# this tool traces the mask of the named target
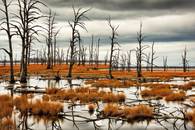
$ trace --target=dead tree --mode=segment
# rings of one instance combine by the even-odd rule
[[[104,65],[107,65],[108,59],[108,50],[106,54],[104,57]]]
[[[153,42],[152,45],[151,58],[151,60],[150,64],[151,64],[150,68],[151,72],[153,72],[154,64],[154,59],[155,61],[158,57],[154,55],[156,55],[156,51],[154,50],[154,46],[155,42]]]
[[[120,61],[119,62],[120,58],[120,49],[118,47],[118,53],[117,51],[115,62],[116,60],[116,67],[114,67],[118,70],[119,69],[119,65]]]
[[[118,57],[119,52],[113,56],[113,66],[112,64],[113,69],[117,70],[119,67],[119,55]]]
[[[13,63],[14,65],[13,58],[13,51],[12,42],[12,38],[14,34],[11,33],[11,28],[10,17],[9,8],[11,4],[12,1],[8,2],[7,0],[2,0],[3,5],[4,9],[0,9],[0,11],[4,14],[4,18],[3,18],[1,23],[0,24],[1,28],[0,29],[1,30],[5,31],[7,34],[9,45],[9,50],[8,50],[4,48],[0,48],[1,49],[3,50],[8,54],[10,62],[10,80],[9,78],[10,83],[14,83],[15,81],[14,76],[14,72]],[[2,26],[6,25],[5,26],[5,27]]]
[[[82,51],[81,44],[81,37],[79,32],[78,34],[78,41],[79,47],[78,60],[78,65],[82,64],[81,63],[81,55]]]
[[[165,58],[163,55],[163,70],[166,71],[168,67],[167,62],[168,57],[166,56]]]
[[[17,55],[15,55],[14,62],[15,65],[17,65]]]
[[[6,66],[7,60],[6,55],[4,55],[3,64],[4,68]]]
[[[131,70],[131,63],[132,65],[131,60],[131,55],[133,50],[129,50],[127,53],[127,69],[129,73]]]
[[[183,72],[186,72],[187,70],[189,60],[188,62],[187,57],[187,48],[185,46],[185,48],[182,55],[182,62],[183,68]]]
[[[119,27],[120,26],[116,26],[116,27],[112,25],[110,17],[108,20],[108,24],[111,29],[111,37],[110,35],[111,45],[110,55],[109,64],[109,78],[113,79],[111,78],[113,78],[112,71],[113,68],[112,65],[114,53],[115,50],[117,50],[115,46],[118,45],[119,47],[119,44],[117,40],[117,35],[118,37],[117,30]]]
[[[146,58],[146,70],[149,71],[150,70],[151,62],[150,64],[151,54],[149,52]]]
[[[56,16],[55,12],[53,15],[52,12],[53,11],[49,10],[49,15],[47,17],[47,23],[45,23],[47,26],[47,28],[45,29],[47,33],[46,39],[47,49],[47,69],[51,69],[53,68],[54,56],[54,37],[55,21],[55,14]]]
[[[19,9],[19,12],[14,14],[17,19],[14,20],[14,24],[12,24],[16,30],[15,33],[21,38],[22,44],[21,62],[20,71],[20,82],[22,83],[26,83],[27,81],[27,71],[28,55],[29,47],[32,41],[31,39],[33,36],[34,40],[38,34],[39,29],[37,29],[42,27],[43,26],[38,26],[40,25],[36,24],[37,20],[43,17],[38,6],[40,5],[44,5],[41,1],[37,0],[17,0],[17,5]]]
[[[69,60],[70,60],[68,71],[67,77],[70,78],[72,77],[72,70],[75,63],[75,59],[77,52],[77,47],[76,43],[78,42],[78,36],[79,32],[78,27],[80,27],[85,30],[87,30],[85,26],[85,23],[81,20],[85,19],[89,19],[88,18],[85,14],[91,9],[89,9],[82,11],[82,8],[80,8],[77,10],[76,11],[73,5],[74,18],[72,22],[72,24],[69,20],[69,24],[71,28],[72,32],[72,34],[70,42],[70,56]]]
[[[137,65],[137,76],[138,78],[142,77],[142,61],[144,61],[144,57],[146,57],[146,54],[144,52],[145,49],[149,47],[144,45],[143,44],[144,38],[145,38],[142,31],[142,23],[140,23],[140,29],[138,33],[137,34],[138,47],[137,47],[136,51]]]
[[[87,48],[83,46],[82,45],[81,52],[81,61],[82,65],[85,65],[86,61],[87,52]]]
[[[124,71],[126,66],[126,63],[127,59],[126,54],[121,54],[121,63],[120,61],[121,65],[120,65],[122,70]]]
[[[53,60],[55,66],[56,63],[57,51],[57,37],[60,31],[60,29],[58,29],[58,31],[54,33],[54,57],[53,58],[54,62]]]
[[[98,68],[99,62],[99,52],[100,42],[100,38],[99,38],[96,46],[95,53],[95,63]]]
[[[68,66],[69,60],[70,47],[69,47],[66,52],[66,63]]]
[[[89,43],[89,63],[90,65],[93,64],[93,60],[94,48],[94,36],[92,34],[91,41],[91,46]]]

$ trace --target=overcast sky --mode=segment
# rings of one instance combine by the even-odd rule
[[[172,65],[178,65],[182,63],[177,61],[181,59],[181,53],[185,46],[187,46],[189,53],[189,57],[191,64],[195,65],[195,0],[44,0],[44,1],[52,11],[57,14],[56,19],[57,26],[61,29],[58,39],[58,46],[61,48],[66,48],[71,35],[70,29],[68,26],[67,21],[72,19],[73,12],[72,11],[72,6],[74,3],[75,7],[81,7],[84,9],[92,8],[87,14],[90,20],[85,21],[88,32],[81,30],[81,34],[84,44],[90,43],[92,33],[96,37],[101,39],[102,55],[106,53],[109,47],[109,40],[110,30],[107,24],[106,19],[110,16],[114,25],[119,25],[118,33],[119,35],[119,42],[121,45],[121,49],[124,50],[133,49],[136,45],[136,35],[139,28],[140,21],[144,22],[143,23],[143,30],[146,37],[145,44],[151,44],[154,40],[156,43],[156,50],[159,55],[159,63],[163,56],[169,56],[171,60],[170,63]],[[6,47],[7,45],[5,34],[6,33],[0,32],[0,47]],[[20,41],[14,38],[15,42],[15,49],[18,56],[21,49],[19,45]],[[34,44],[34,48],[44,47],[44,39],[41,44],[35,45]],[[44,15],[48,13],[48,9],[42,7],[41,9]],[[12,7],[12,11],[18,11],[14,10]]]

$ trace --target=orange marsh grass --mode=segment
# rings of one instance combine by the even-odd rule
[[[154,113],[153,112],[153,108],[150,107],[146,105],[138,105],[130,107],[128,106],[120,106],[117,104],[108,104],[104,107],[103,111],[103,115],[106,117],[116,117],[126,119],[129,121],[131,120],[142,119],[153,118]]]
[[[124,102],[126,98],[125,94],[121,93],[117,94],[115,94],[111,92],[100,91],[96,89],[92,89],[85,87],[80,87],[82,88],[70,89],[65,89],[61,90],[54,94],[50,94],[48,93],[46,94],[50,95],[50,99],[54,101],[57,100],[75,101],[79,101],[83,103],[96,102],[101,101],[106,103],[113,102]]]

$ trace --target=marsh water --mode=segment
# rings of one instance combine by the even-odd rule
[[[183,120],[169,119],[165,120],[161,119],[157,119],[148,121],[144,121],[129,123],[125,121],[114,119],[106,119],[98,120],[94,122],[90,122],[83,121],[83,118],[79,118],[77,115],[83,116],[87,118],[94,119],[98,118],[97,114],[98,114],[97,110],[92,113],[89,112],[87,105],[76,105],[70,110],[70,106],[69,102],[64,102],[64,112],[69,112],[74,116],[68,116],[64,118],[57,121],[55,128],[53,127],[53,123],[49,121],[45,121],[44,119],[38,119],[32,116],[29,116],[27,122],[29,128],[35,130],[51,130],[55,129],[72,130],[94,130],[98,129],[105,130],[146,130],[144,129],[153,130],[162,130],[166,129],[170,130],[175,129],[183,130],[185,129],[189,130],[193,129],[193,125],[190,122],[185,124]],[[42,98],[42,92],[47,88],[51,87],[64,88],[68,88],[72,87],[72,88],[89,86],[91,85],[85,85],[85,80],[72,80],[70,87],[70,81],[64,80],[57,81],[53,80],[44,80],[39,77],[30,77],[27,84],[20,85],[18,81],[16,84],[12,85],[4,81],[0,83],[0,94],[9,94],[13,96],[21,95],[21,93],[16,91],[13,92],[16,88],[21,88],[21,92],[23,90],[23,86],[27,86],[27,88],[24,88],[32,91],[37,90],[41,93],[35,93],[33,98],[37,99]],[[163,112],[166,114],[172,112],[173,116],[182,116],[180,112],[176,111],[179,109],[184,109],[188,110],[185,104],[190,104],[189,98],[182,102],[167,102],[162,99],[157,99],[159,100],[154,99],[150,100],[144,99],[143,100],[139,93],[144,87],[131,86],[128,88],[117,88],[113,89],[107,88],[99,88],[105,91],[111,91],[115,93],[124,92],[127,98],[125,102],[127,104],[138,104],[142,103],[160,104],[163,108]],[[158,83],[171,84],[177,84],[179,85],[187,83],[194,80],[188,78],[174,78],[169,81],[165,82],[160,82]],[[17,125],[21,120],[18,112],[16,111],[14,117],[15,119],[16,117]],[[195,89],[187,90],[187,96],[191,95],[192,97],[195,93]],[[100,103],[99,108],[101,110],[103,109],[104,103]],[[12,87],[12,91],[8,89]]]

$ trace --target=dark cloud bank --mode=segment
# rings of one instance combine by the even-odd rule
[[[84,6],[90,6],[101,9],[106,10],[115,10],[113,11],[120,10],[118,11],[127,10],[148,10],[155,9],[159,10],[174,9],[188,9],[186,10],[194,9],[195,5],[195,1],[193,0],[73,0],[75,1],[71,0],[48,0],[47,3],[52,6],[63,7],[67,6],[71,6],[74,3],[77,5]]]

